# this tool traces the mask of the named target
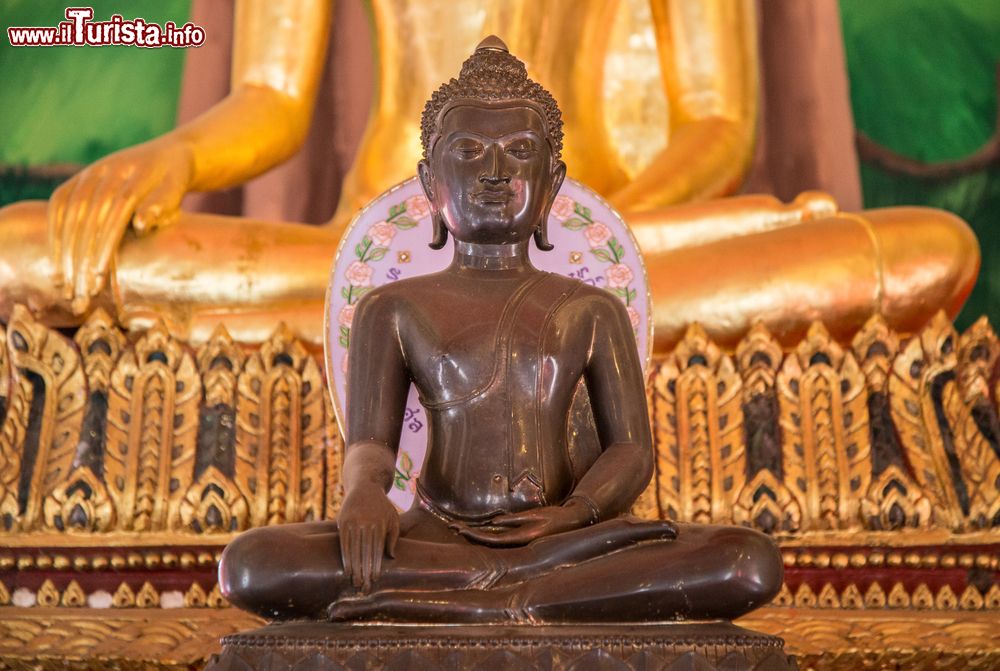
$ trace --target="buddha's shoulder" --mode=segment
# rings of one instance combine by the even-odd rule
[[[558,275],[571,291],[566,305],[581,306],[590,309],[617,311],[623,307],[622,301],[609,291],[577,279]]]
[[[432,299],[435,294],[448,286],[446,281],[438,272],[409,278],[399,279],[373,288],[365,293],[358,303],[358,309],[368,311],[378,311],[395,310]]]

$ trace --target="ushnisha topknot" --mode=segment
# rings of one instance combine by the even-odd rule
[[[495,36],[489,36],[478,45],[475,51],[463,64],[458,78],[443,84],[426,103],[422,116],[421,129],[421,139],[424,157],[428,158],[432,139],[437,132],[440,114],[448,104],[457,99],[467,99],[489,102],[509,100],[529,100],[539,107],[543,113],[555,157],[560,157],[562,146],[562,122],[560,109],[551,94],[537,83],[529,79],[524,63],[511,54],[502,40]]]

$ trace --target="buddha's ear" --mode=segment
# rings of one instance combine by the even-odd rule
[[[443,248],[447,242],[448,236],[448,231],[441,214],[435,202],[433,178],[429,163],[426,159],[422,159],[417,164],[418,177],[430,207],[433,233],[429,246],[436,250]]]
[[[561,161],[557,161],[553,169],[551,190],[548,196],[548,201],[544,210],[542,218],[534,233],[534,239],[537,247],[542,251],[551,251],[555,247],[548,241],[547,229],[549,213],[554,202],[564,181],[566,173],[566,167],[565,163]]]

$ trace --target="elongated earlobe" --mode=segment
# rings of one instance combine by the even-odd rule
[[[432,223],[433,235],[432,240],[429,244],[430,248],[437,250],[442,249],[448,241],[448,230],[439,212],[434,212],[431,219]]]
[[[554,249],[554,246],[548,241],[547,232],[547,216],[535,230],[533,235],[537,248],[542,251],[550,251]]]
[[[563,184],[566,172],[566,165],[561,161],[557,161],[553,171],[553,182],[552,189],[547,206],[544,211],[543,217],[536,228],[533,235],[537,248],[542,251],[551,251],[555,247],[548,241],[548,220],[550,211],[556,197]]]

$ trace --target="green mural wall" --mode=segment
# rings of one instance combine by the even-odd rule
[[[126,46],[80,47],[11,47],[5,31],[8,26],[54,26],[65,19],[64,10],[71,2],[48,0],[0,0],[0,117],[0,166],[4,173],[0,183],[0,204],[28,197],[45,197],[58,179],[35,179],[16,170],[28,166],[46,166],[54,164],[87,164],[115,150],[147,140],[173,128],[186,50],[169,48],[148,49]],[[91,0],[74,4],[94,7],[95,20],[107,20],[116,12],[128,19],[138,17],[162,25],[169,20],[181,25],[189,19],[190,0]]]
[[[993,0],[840,0],[855,122],[858,129],[883,146],[908,157],[928,162],[960,159],[978,150],[996,130],[997,108],[996,68],[1000,58],[1000,2]],[[961,329],[985,313],[996,327],[1000,322],[1000,165],[944,180],[919,179],[889,173],[864,162],[861,173],[865,205],[870,208],[903,204],[928,205],[952,211],[970,223],[981,243],[983,263],[979,281],[957,322]]]

